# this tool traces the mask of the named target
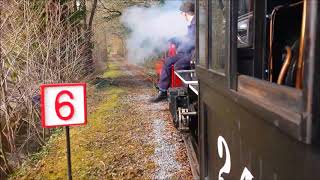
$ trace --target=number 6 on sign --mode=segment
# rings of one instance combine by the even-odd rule
[[[42,126],[48,128],[50,127],[65,126],[79,125],[86,124],[86,83],[78,83],[76,84],[51,84],[41,85],[41,112]]]
[[[60,103],[59,100],[61,96],[65,94],[69,96],[71,98],[69,99],[74,99],[73,95],[70,91],[66,90],[62,90],[64,91],[59,92],[56,98],[55,103],[55,107],[56,113],[60,119],[65,120],[65,121],[71,119],[74,114],[74,106],[69,102],[64,102]],[[70,108],[70,112],[68,116],[65,117],[61,115],[60,110],[63,106],[68,106]]]

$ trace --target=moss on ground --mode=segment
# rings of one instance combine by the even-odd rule
[[[122,97],[129,92],[126,88],[111,86],[111,85],[101,90],[94,87],[88,87],[88,126],[74,127],[70,128],[71,142],[71,151],[73,179],[114,179],[149,178],[155,168],[154,162],[150,158],[154,151],[154,147],[143,142],[136,136],[141,136],[145,133],[143,127],[139,126],[140,120],[137,115],[127,113],[128,104],[122,103]],[[49,140],[48,144],[37,154],[32,156],[11,178],[14,179],[66,179],[67,173],[65,142],[65,137],[64,132],[59,132]],[[106,73],[103,74],[103,78],[108,78],[117,79],[124,75],[116,63],[110,63]]]
[[[107,72],[106,70],[104,74],[103,73],[103,78],[117,78],[123,75],[124,75],[120,68],[117,64],[108,64]]]

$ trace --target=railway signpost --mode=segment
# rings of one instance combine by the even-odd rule
[[[71,164],[70,139],[69,126],[76,126],[85,125],[87,121],[86,102],[86,83],[70,83],[68,84],[44,84],[40,86],[41,94],[41,116],[42,126],[45,128],[51,128],[65,126],[66,128],[66,146],[67,152],[68,174],[68,179],[71,180],[72,179]]]

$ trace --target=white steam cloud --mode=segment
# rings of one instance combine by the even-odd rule
[[[127,40],[128,61],[132,63],[138,63],[142,62],[149,57],[157,55],[161,52],[167,49],[168,45],[168,40],[171,38],[186,35],[188,23],[180,13],[179,8],[181,4],[181,1],[173,1],[171,0],[162,5],[155,6],[147,8],[145,7],[139,7],[135,6],[127,9],[123,14],[121,18],[121,22],[128,28],[130,29],[130,34]]]

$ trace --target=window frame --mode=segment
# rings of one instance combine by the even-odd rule
[[[229,10],[226,15],[226,19],[225,30],[225,48],[227,49],[226,53],[225,64],[223,69],[214,69],[212,66],[213,59],[212,50],[214,48],[213,45],[213,39],[214,39],[212,31],[213,29],[212,17],[213,15],[212,10],[213,12],[213,6],[212,1],[217,1],[215,0],[208,0],[208,35],[208,67],[209,71],[215,74],[216,75],[226,78],[228,74],[228,70],[229,62],[228,60],[230,55],[230,48],[229,43],[231,38],[230,33],[231,25],[230,20],[231,7],[232,0],[227,0],[229,1],[228,4],[229,5],[228,10]]]
[[[200,49],[200,11],[200,6],[199,1],[201,0],[196,0],[196,26],[197,24],[196,33],[196,40],[197,40],[196,44],[196,48],[198,51],[196,52],[196,56],[198,60],[197,61],[197,66],[203,67],[204,68],[208,68],[209,66],[209,61],[208,63],[209,55],[208,57],[209,46],[208,41],[209,43],[209,36],[208,32],[209,26],[209,16],[208,1],[210,0],[203,0],[205,1],[205,5],[207,6],[205,14],[207,16],[206,19],[207,23],[206,24],[206,35],[205,39],[206,43],[204,43],[206,48],[204,54],[205,52],[205,57],[204,64],[201,64]]]
[[[320,58],[319,52],[314,52],[309,48],[305,48],[303,52],[305,67],[303,73],[303,87],[301,90],[269,82],[259,78],[263,78],[260,72],[253,74],[253,77],[245,75],[238,75],[237,70],[237,63],[238,59],[237,54],[237,44],[238,0],[233,0],[230,9],[232,11],[230,19],[231,26],[230,37],[230,48],[231,48],[229,61],[228,74],[229,89],[237,96],[245,99],[258,106],[256,108],[262,108],[269,113],[283,117],[278,120],[273,121],[265,117],[266,121],[270,121],[282,131],[298,140],[308,144],[316,141],[320,144],[319,140],[314,140],[313,136],[316,134],[320,137],[320,117],[311,116],[314,114],[319,114],[316,109],[319,109],[319,92],[314,91],[315,87],[319,88],[316,79],[320,80],[320,63],[316,61],[316,58]],[[255,62],[255,59],[260,58],[264,56],[264,43],[261,43],[266,36],[264,38],[257,36],[257,27],[259,20],[266,26],[265,22],[260,20],[262,16],[265,20],[266,11],[265,9],[267,0],[261,1],[254,0],[254,27],[255,31],[254,36],[254,43],[255,51],[254,56],[254,65],[255,69],[262,65]],[[319,31],[320,28],[318,23],[314,23],[319,20],[311,15],[318,14],[319,7],[311,4],[316,2],[308,2],[304,1],[309,16],[304,15],[304,19],[306,20],[305,36],[310,35],[314,36],[315,41],[310,41],[306,38],[302,41],[305,43],[309,43],[307,46],[319,47],[315,40],[320,40],[320,38],[314,34],[311,28],[312,27]],[[282,106],[290,101],[299,103],[296,107],[292,106],[283,108]],[[254,92],[259,92],[265,95],[263,98]],[[285,98],[282,98],[284,94],[291,94]],[[319,56],[312,56],[312,54],[317,53]],[[316,121],[317,127],[312,126]],[[260,26],[258,31],[263,31]],[[260,85],[253,88],[251,87],[256,85]]]

